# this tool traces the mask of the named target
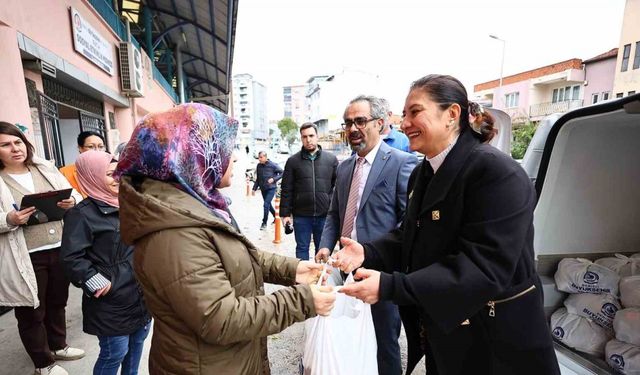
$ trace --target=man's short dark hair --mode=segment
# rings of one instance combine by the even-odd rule
[[[263,157],[267,157],[267,155],[266,151],[261,151],[258,153],[258,157],[265,156]]]
[[[317,136],[318,132],[318,130],[316,125],[314,123],[310,122],[305,122],[307,123],[302,124],[300,128],[300,133],[302,133],[302,131],[309,128],[313,128]]]

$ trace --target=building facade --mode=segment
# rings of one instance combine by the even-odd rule
[[[627,0],[626,2],[618,54],[616,64],[613,92],[616,98],[627,96],[640,92],[640,0]]]
[[[295,86],[287,86],[283,87],[283,100],[284,116],[292,119],[299,125],[309,121],[309,112],[306,95],[307,93],[307,85],[299,85]]]
[[[595,104],[613,98],[612,90],[613,90],[618,48],[614,48],[609,51],[589,59],[583,61],[583,68],[585,72],[584,91],[584,105]]]
[[[582,60],[575,58],[502,78],[504,84],[499,87],[499,79],[474,85],[474,99],[478,101],[504,111],[510,115],[514,123],[528,120],[537,121],[552,113],[565,112],[571,109],[581,107],[583,103],[583,92],[582,88],[585,78],[584,71],[582,67]]]
[[[128,140],[137,122],[148,113],[166,110],[189,97],[208,95],[208,99],[199,100],[226,112],[229,80],[227,74],[230,69],[235,27],[237,0],[225,1],[225,8],[220,7],[221,0],[193,0],[197,6],[208,11],[201,18],[219,17],[230,22],[217,28],[202,26],[179,9],[169,15],[151,7],[145,2],[115,2],[108,0],[4,0],[0,9],[0,81],[4,84],[0,94],[0,120],[24,126],[39,156],[52,160],[59,166],[75,162],[77,155],[76,137],[82,131],[93,130],[105,138],[108,150],[112,151],[120,142]],[[204,35],[216,35],[214,43],[218,53],[218,58],[195,42]],[[204,62],[208,69],[216,69],[219,74],[210,76],[196,61]]]
[[[234,112],[232,115],[240,122],[240,127],[238,143],[243,146],[252,146],[256,141],[259,143],[267,142],[269,135],[269,126],[267,116],[267,91],[266,87],[254,79],[251,74],[238,74],[233,76],[232,84],[233,90],[233,106]]]

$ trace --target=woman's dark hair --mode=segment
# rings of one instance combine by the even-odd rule
[[[445,110],[453,104],[458,104],[461,108],[461,112],[459,121],[460,131],[462,132],[470,128],[469,119],[469,103],[466,90],[460,81],[452,76],[446,75],[432,74],[421,78],[413,82],[409,91],[418,90],[423,90],[431,99],[437,103],[442,110]],[[483,142],[488,142],[492,139],[496,132],[493,127],[493,123],[482,122],[480,133],[474,131],[473,134]]]
[[[480,104],[469,101],[469,114],[475,118],[474,122],[470,124],[471,128],[477,133],[481,133],[487,140],[484,142],[489,142],[498,132],[497,128],[495,128],[495,119],[491,113],[483,108]]]
[[[77,140],[77,144],[79,147],[83,147],[85,141],[88,137],[93,136],[99,137],[102,140],[103,144],[105,141],[103,137],[103,136],[96,132],[92,131],[83,131],[78,135]]]
[[[33,156],[35,152],[34,146],[31,144],[22,131],[20,131],[18,127],[8,122],[0,121],[0,134],[4,134],[17,137],[21,139],[26,146],[27,150],[27,154],[26,158],[24,162],[27,165],[33,165]],[[0,169],[4,169],[5,166],[0,159]]]

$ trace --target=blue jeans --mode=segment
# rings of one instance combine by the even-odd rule
[[[309,260],[309,247],[312,234],[316,253],[318,252],[326,216],[319,217],[307,216],[294,216],[293,219],[294,232],[296,243],[296,257],[302,260]]]
[[[97,360],[94,366],[93,375],[117,375],[119,369],[122,365],[121,375],[137,375],[139,364],[142,354],[144,342],[148,335],[151,323],[149,322],[137,331],[129,335],[121,336],[98,336],[100,348],[100,352]]]
[[[269,211],[275,218],[275,211],[271,203],[274,197],[276,192],[276,188],[271,188],[273,189],[263,190],[261,188],[261,192],[264,200],[263,209],[264,210],[262,224],[266,225],[267,223]]]

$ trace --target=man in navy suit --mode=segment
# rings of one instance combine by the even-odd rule
[[[383,142],[380,133],[382,128],[387,122],[387,112],[383,101],[374,96],[358,96],[349,103],[343,115],[343,127],[354,154],[338,166],[336,185],[323,231],[318,253],[316,259],[326,259],[341,236],[351,238],[363,243],[375,240],[397,227],[402,222],[406,208],[408,179],[417,162],[416,156],[394,149]],[[371,308],[376,334],[378,349],[378,367],[380,375],[399,375],[402,371],[398,340],[401,327],[401,322],[397,306],[387,301],[375,303]]]

